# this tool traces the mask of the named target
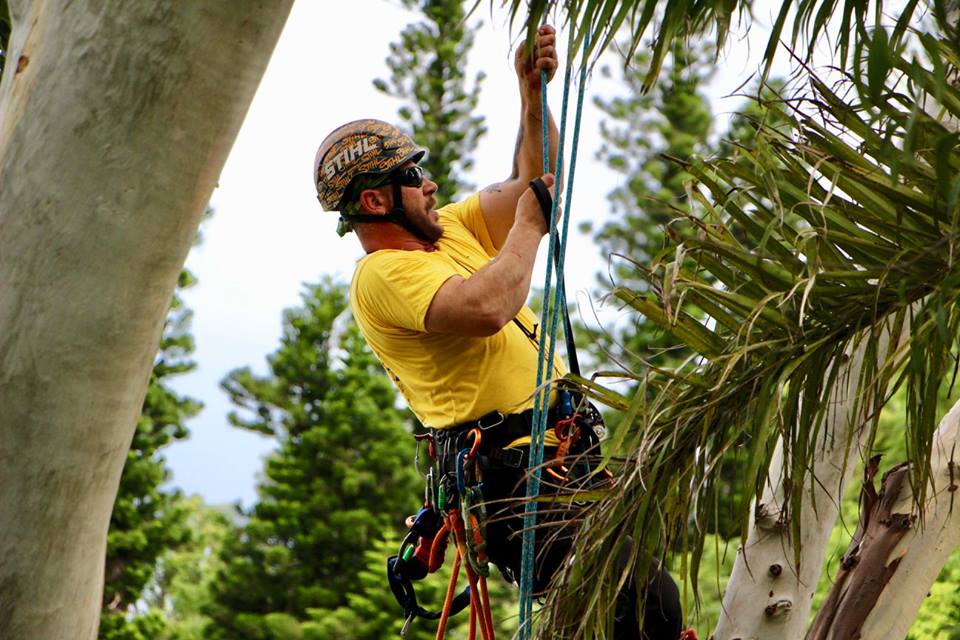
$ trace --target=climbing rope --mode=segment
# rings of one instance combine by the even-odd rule
[[[533,575],[535,570],[535,532],[537,516],[536,500],[539,496],[551,383],[547,373],[555,358],[557,325],[561,312],[567,312],[563,279],[564,259],[568,234],[572,192],[586,79],[586,63],[582,62],[580,68],[569,177],[566,186],[567,211],[563,217],[562,229],[558,230],[556,224],[549,224],[550,235],[547,264],[544,289],[544,301],[541,314],[539,350],[526,491],[521,569],[518,639],[529,640],[532,636]],[[563,177],[563,158],[567,111],[572,68],[573,49],[571,37],[565,72],[555,176],[555,184],[559,185]],[[549,172],[549,128],[546,73],[541,70],[541,112],[544,174]],[[559,198],[553,198],[550,220],[555,221]],[[565,329],[569,340],[571,331],[569,321],[565,316]],[[556,267],[557,286],[553,287],[554,263]]]

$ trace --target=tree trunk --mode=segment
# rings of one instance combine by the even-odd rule
[[[7,640],[84,640],[96,637],[102,590],[107,527],[121,471],[141,406],[165,315],[176,280],[202,214],[293,1],[207,0],[196,2],[114,0],[30,3],[10,1],[13,26],[0,92],[0,638]]]
[[[856,465],[856,455],[860,450],[869,431],[865,426],[871,419],[872,401],[867,397],[857,399],[856,395],[867,345],[865,339],[855,349],[847,362],[837,365],[843,367],[828,401],[831,410],[826,414],[816,447],[817,455],[813,468],[806,481],[801,529],[802,563],[797,567],[794,557],[783,477],[784,462],[782,440],[778,445],[771,463],[766,486],[760,502],[752,510],[748,538],[745,545],[740,548],[723,599],[723,606],[713,640],[795,640],[803,637],[832,529],[838,514],[840,499]],[[882,362],[890,352],[890,334],[896,332],[897,338],[910,328],[905,323],[899,332],[889,324],[885,325],[875,354]],[[810,493],[814,494],[815,506],[810,503]]]
[[[879,494],[874,485],[874,478],[878,470],[881,456],[872,457],[865,467],[864,478],[861,493],[859,525],[843,558],[832,588],[807,635],[808,640],[858,640],[864,621],[897,568],[899,559],[888,562],[892,551],[907,533],[915,518],[909,513],[895,513],[909,470],[909,464],[902,463],[883,476]]]
[[[931,464],[930,497],[921,520],[913,507],[913,497],[906,479],[907,464],[898,465],[886,473],[879,496],[873,488],[872,477],[877,465],[869,469],[863,492],[860,524],[845,556],[830,595],[819,613],[809,636],[813,640],[895,640],[905,637],[930,587],[950,555],[960,544],[960,519],[955,512],[954,503],[960,480],[960,466],[955,460],[956,449],[960,441],[960,401],[943,419],[935,435]]]

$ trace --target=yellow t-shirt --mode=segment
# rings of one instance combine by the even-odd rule
[[[358,262],[351,285],[351,305],[355,319],[369,344],[420,421],[429,427],[445,428],[478,418],[494,410],[506,413],[516,413],[532,407],[536,376],[539,331],[535,314],[525,305],[517,316],[524,329],[511,321],[493,336],[476,337],[426,332],[424,324],[426,314],[436,292],[452,276],[468,278],[497,255],[482,215],[479,194],[461,202],[448,205],[438,211],[444,232],[434,252],[415,250],[380,250],[366,256]],[[553,374],[557,377],[565,372],[558,357]]]

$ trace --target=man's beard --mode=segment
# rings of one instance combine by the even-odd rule
[[[416,229],[418,236],[424,240],[433,243],[437,242],[443,235],[443,229],[438,220],[436,222],[431,215],[433,209],[429,208],[424,216],[416,218],[416,221],[410,220],[409,214],[407,217],[410,226]]]

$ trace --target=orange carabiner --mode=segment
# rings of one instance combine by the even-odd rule
[[[482,434],[480,428],[474,428],[468,433],[468,437],[473,435],[474,441],[467,455],[467,459],[475,457],[477,453],[482,440]]]
[[[446,552],[449,535],[451,532],[446,520],[435,535],[431,545],[429,559],[427,565],[428,569],[428,573],[434,573],[441,567],[444,561]]]
[[[576,414],[569,418],[557,421],[557,422],[554,426],[554,432],[558,440],[565,441],[571,437],[572,433],[571,427],[573,427],[578,414]]]

